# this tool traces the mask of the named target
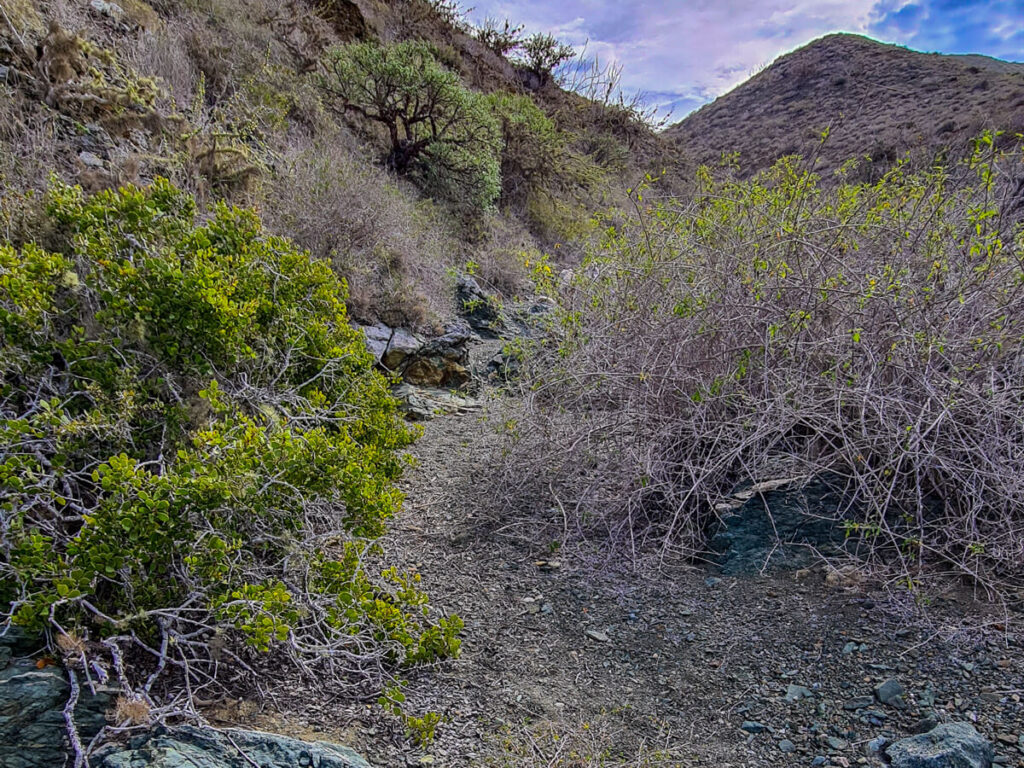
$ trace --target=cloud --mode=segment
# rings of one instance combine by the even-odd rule
[[[525,24],[528,30],[549,32],[576,46],[587,45],[587,53],[623,65],[623,85],[627,90],[649,92],[654,103],[675,105],[677,118],[732,88],[777,57],[828,32],[843,31],[863,33],[916,48],[949,52],[979,52],[1006,58],[1024,58],[1024,32],[1021,28],[1020,0],[709,0],[624,2],[620,0],[522,0],[477,0],[473,18],[478,21],[490,16]]]

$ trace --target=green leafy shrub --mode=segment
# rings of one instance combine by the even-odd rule
[[[549,193],[560,177],[565,141],[554,123],[529,96],[499,92],[487,96],[488,103],[500,123],[503,146],[501,158],[502,204],[523,207],[531,194]]]
[[[500,191],[500,133],[483,97],[467,89],[457,75],[439,64],[431,46],[418,40],[394,44],[358,43],[333,49],[327,53],[327,73],[320,82],[342,112],[351,112],[383,125],[388,131],[389,147],[386,164],[400,174],[413,174],[430,192],[456,202],[485,208],[493,203]]]
[[[221,205],[200,225],[192,198],[162,180],[145,189],[131,187],[87,197],[80,189],[53,182],[46,207],[60,252],[0,245],[0,508],[4,529],[0,561],[0,595],[5,613],[15,624],[100,642],[86,643],[93,671],[104,667],[130,697],[143,697],[158,717],[181,690],[226,688],[228,675],[255,674],[264,653],[281,655],[326,684],[382,686],[390,668],[458,655],[461,621],[456,617],[433,619],[417,576],[370,565],[379,556],[372,544],[402,502],[393,482],[404,466],[398,451],[414,439],[344,309],[345,287],[329,267],[281,238],[266,236],[254,213]],[[169,684],[155,688],[147,676],[164,673]],[[136,663],[125,666],[121,659],[144,649]]]
[[[1024,540],[1024,485],[1017,467],[1024,442],[1024,404],[1018,390],[1024,370],[1024,235],[1010,195],[1024,173],[1021,151],[1002,153],[986,135],[966,163],[912,174],[899,163],[875,184],[840,182],[825,190],[801,162],[790,157],[752,181],[715,178],[703,168],[690,201],[657,202],[648,184],[632,193],[637,214],[629,221],[603,219],[603,235],[565,293],[557,340],[535,360],[527,407],[514,417],[520,442],[510,449],[517,481],[530,476],[579,502],[582,526],[599,525],[623,546],[697,555],[717,523],[717,509],[739,483],[784,477],[831,478],[844,501],[835,521],[851,533],[862,557],[897,568],[913,582],[925,565],[940,563],[995,587],[1020,586],[1019,552]]]
[[[554,70],[571,59],[575,54],[573,47],[560,41],[551,35],[543,33],[535,33],[523,41],[519,47],[520,53],[517,58],[517,63],[536,75],[542,86],[550,81]]]

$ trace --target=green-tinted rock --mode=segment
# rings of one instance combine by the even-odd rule
[[[349,748],[324,742],[305,742],[273,734],[232,729],[221,731],[185,726],[171,729],[161,729],[132,739],[128,745],[109,745],[101,749],[92,761],[94,768],[235,768],[250,768],[254,765],[269,768],[370,768],[369,764]]]
[[[66,763],[68,741],[63,712],[70,690],[64,671],[56,666],[37,669],[30,659],[18,659],[0,672],[0,764],[6,768],[59,768]],[[105,712],[111,702],[109,692],[102,691],[95,696],[83,690],[74,714],[75,721],[82,739],[86,741],[97,733],[106,723]]]

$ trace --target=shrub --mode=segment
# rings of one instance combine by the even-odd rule
[[[144,699],[154,717],[192,711],[192,692],[222,690],[289,662],[323,684],[371,691],[382,687],[388,669],[458,654],[458,617],[431,619],[416,574],[372,570],[373,538],[379,536],[403,499],[393,484],[404,464],[396,452],[413,440],[358,333],[347,324],[344,285],[328,267],[282,239],[265,235],[254,213],[219,205],[206,223],[197,226],[194,200],[162,180],[145,189],[131,187],[87,197],[80,189],[53,182],[46,206],[60,249],[52,254],[34,245],[0,247],[0,508],[4,529],[0,561],[0,600],[13,623],[81,639],[84,656],[65,659],[71,676],[87,662],[91,675],[105,669],[129,700]],[[269,651],[279,659],[273,668],[259,660]]]
[[[1020,182],[1021,154],[1000,154],[986,135],[967,164],[909,175],[900,163],[873,185],[844,183],[829,191],[790,157],[753,182],[717,181],[702,170],[691,202],[652,203],[645,189],[635,191],[636,219],[621,225],[606,220],[603,243],[590,254],[564,300],[558,344],[539,357],[515,431],[523,437],[512,453],[517,483],[535,468],[539,483],[552,483],[581,526],[604,525],[619,545],[695,555],[716,523],[716,506],[741,482],[795,476],[832,478],[846,501],[836,515],[866,558],[896,566],[911,580],[925,563],[943,563],[994,586],[1020,583],[1019,557],[1024,541],[1024,487],[1017,467],[1024,440],[1024,408],[1018,384],[1024,374],[1024,236],[1006,192]]]
[[[388,131],[390,145],[385,163],[399,174],[415,174],[427,189],[451,200],[485,208],[495,201],[500,189],[499,132],[482,96],[465,88],[458,76],[438,63],[429,45],[418,40],[382,46],[376,43],[352,44],[331,50],[327,57],[327,74],[321,78],[322,87],[336,100],[341,111],[352,112],[383,125]]]
[[[501,158],[502,203],[522,208],[531,192],[546,191],[556,183],[561,174],[561,159],[564,148],[564,140],[554,123],[534,102],[529,96],[497,92],[486,97],[490,106],[499,121],[503,143]]]
[[[499,27],[498,23],[495,19],[488,17],[475,33],[478,40],[495,53],[504,56],[519,48],[523,40],[523,25],[512,25],[508,19],[504,20],[503,25]]]
[[[517,59],[517,63],[536,75],[542,85],[550,81],[554,70],[562,64],[572,59],[575,54],[573,47],[558,40],[549,34],[535,33],[522,42],[520,46],[521,53]]]

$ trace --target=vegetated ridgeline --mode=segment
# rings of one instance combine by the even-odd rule
[[[780,58],[742,84],[669,128],[664,135],[675,141],[691,163],[717,163],[723,154],[738,152],[741,173],[748,176],[771,165],[776,159],[789,154],[815,154],[824,129],[832,127],[831,137],[821,149],[816,170],[826,175],[851,159],[867,156],[873,161],[861,167],[862,178],[876,179],[900,156],[910,150],[928,162],[945,149],[955,158],[968,150],[969,141],[987,129],[1015,132],[1024,130],[1024,65],[977,55],[926,54],[852,34],[830,34]]]

